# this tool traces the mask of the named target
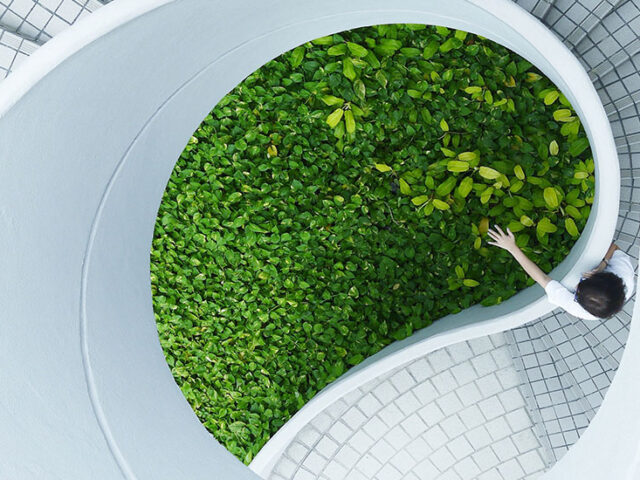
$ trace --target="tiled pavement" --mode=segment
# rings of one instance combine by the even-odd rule
[[[498,334],[456,344],[434,352],[367,385],[338,401],[321,413],[298,434],[272,472],[269,480],[342,480],[446,479],[451,480],[513,480],[535,478],[544,471],[546,464],[545,452],[533,429],[533,423],[525,406],[525,400],[518,387],[520,381],[513,364],[505,336]]]

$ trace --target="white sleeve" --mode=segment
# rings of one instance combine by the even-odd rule
[[[621,278],[625,286],[625,299],[628,300],[633,294],[635,283],[635,279],[634,268],[630,256],[620,250],[616,250],[609,261],[607,267],[603,270],[613,273]]]
[[[575,294],[568,289],[559,282],[555,280],[551,280],[547,285],[545,289],[549,302],[562,308],[573,316],[588,320],[601,320],[597,317],[596,317],[585,310],[575,299]]]

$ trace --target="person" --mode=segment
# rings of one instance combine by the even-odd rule
[[[540,269],[536,264],[527,257],[517,245],[513,234],[507,227],[507,234],[499,226],[495,225],[495,230],[491,229],[487,232],[489,236],[493,241],[488,243],[506,250],[510,253],[532,279],[545,289],[549,302],[562,308],[574,316],[588,320],[596,320],[609,318],[621,310],[624,302],[631,297],[634,287],[634,270],[630,257],[619,249],[615,243],[611,244],[604,258],[598,266],[589,272],[584,273],[574,293],[557,281],[553,280]]]

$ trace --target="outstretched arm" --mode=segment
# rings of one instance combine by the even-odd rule
[[[547,275],[532,261],[528,258],[516,244],[514,234],[507,228],[507,234],[498,226],[494,225],[495,230],[490,230],[486,233],[495,241],[487,243],[507,250],[516,260],[522,267],[529,276],[544,288],[552,279]]]
[[[603,259],[597,267],[592,270],[588,272],[583,273],[583,277],[586,278],[590,277],[596,273],[604,270],[607,266],[609,261],[612,257],[615,251],[618,250],[618,247],[613,241]]]

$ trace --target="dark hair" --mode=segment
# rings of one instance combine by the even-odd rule
[[[600,318],[608,318],[621,310],[625,300],[625,291],[624,284],[621,278],[610,272],[599,272],[581,281],[577,286],[576,297],[577,302],[587,311],[593,315]]]

